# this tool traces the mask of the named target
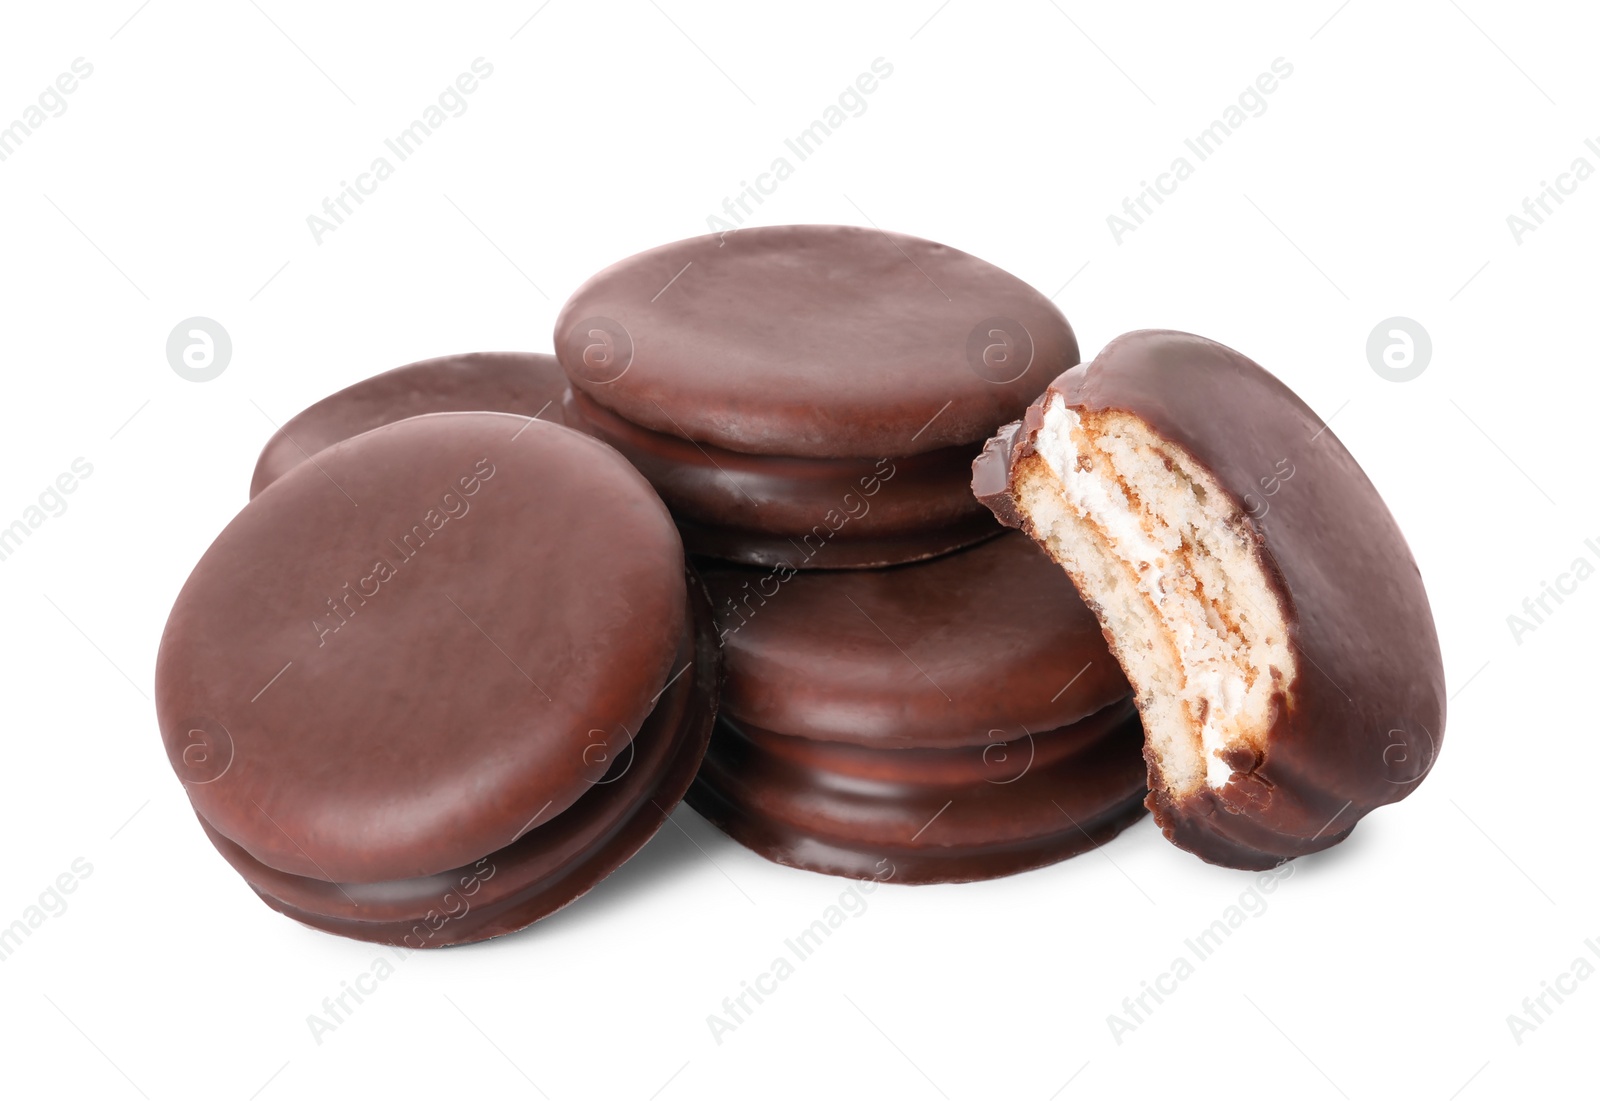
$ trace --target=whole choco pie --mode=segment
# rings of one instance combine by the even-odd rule
[[[1050,379],[1079,360],[1074,332],[1049,300],[1015,277],[967,253],[919,238],[854,227],[785,225],[682,240],[623,260],[590,279],[567,301],[556,322],[555,351],[572,384],[566,419],[618,448],[652,482],[677,517],[690,552],[747,563],[815,568],[878,566],[925,558],[992,537],[997,528],[967,490],[969,466],[987,435],[1023,411]]]
[[[580,433],[536,419],[497,413],[441,413],[403,420],[334,444],[274,480],[231,522],[201,559],[177,598],[162,639],[156,674],[156,708],[169,757],[210,839],[268,905],[313,926],[363,939],[425,948],[481,939],[519,928],[580,896],[648,840],[683,794],[704,752],[714,716],[719,657],[705,592],[688,582],[680,538],[658,496],[614,451]]]
[[[992,878],[1059,861],[1109,839],[1143,814],[1145,781],[1139,722],[1126,685],[1089,610],[1048,558],[1016,532],[931,561],[878,570],[778,572],[731,566],[705,567],[728,663],[721,717],[689,804],[736,839],[775,862],[827,873],[906,883],[950,882]]]
[[[1151,809],[1169,839],[1216,864],[1258,869],[1335,844],[1371,809],[1407,796],[1433,765],[1443,734],[1445,699],[1441,654],[1428,600],[1411,551],[1376,489],[1330,429],[1290,390],[1250,359],[1215,342],[1184,333],[1142,330],[1113,340],[1094,361],[1063,373],[1017,423],[996,435],[974,467],[973,489],[1005,523],[1025,529],[1065,568],[1101,622],[1137,696],[1146,734]]]

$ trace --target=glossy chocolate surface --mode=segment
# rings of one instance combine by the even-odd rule
[[[265,866],[200,820],[219,851],[269,906],[308,925],[348,937],[413,948],[440,947],[482,940],[521,928],[580,897],[634,853],[660,828],[691,782],[704,755],[712,731],[721,656],[704,590],[691,578],[692,632],[678,652],[677,667],[688,670],[668,685],[633,741],[609,762],[606,774],[561,815],[542,817],[511,845],[449,872],[404,880],[362,884],[336,883],[294,875]]]
[[[881,566],[925,559],[996,536],[1001,530],[966,488],[976,445],[959,445],[897,458],[851,459],[801,458],[737,452],[642,428],[613,414],[579,392],[568,391],[564,403],[564,421],[614,446],[647,477],[673,511],[690,553],[757,565],[789,565],[801,569],[839,569]]]
[[[1001,876],[1063,859],[1105,841],[1141,815],[1145,786],[1141,731],[1125,679],[1107,650],[1098,624],[1060,570],[1025,537],[1013,532],[931,561],[885,569],[819,573],[707,565],[706,575],[723,641],[727,671],[718,728],[689,802],[737,840],[774,861],[826,873],[916,883],[953,882]]]
[[[1078,410],[1131,412],[1210,470],[1233,501],[1236,525],[1252,534],[1263,566],[1287,613],[1299,673],[1283,688],[1263,756],[1245,766],[1226,787],[1176,801],[1162,794],[1152,765],[1150,806],[1170,840],[1216,864],[1259,869],[1337,843],[1370,809],[1405,798],[1432,767],[1441,744],[1445,715],[1444,679],[1437,635],[1419,571],[1396,522],[1367,476],[1325,423],[1283,384],[1244,355],[1202,337],[1167,331],[1140,331],[1117,338],[1092,362],[1067,371],[1050,386]],[[1029,452],[1041,421],[1042,397],[1014,432],[1009,425],[975,465],[973,487],[1002,521],[1019,522],[1008,492],[1014,463]],[[1284,459],[1295,472],[1265,495]]]
[[[788,737],[720,719],[705,761],[688,798],[690,805],[741,843],[777,863],[832,874],[913,884],[983,880],[1051,864],[1101,845],[1144,814],[1145,778],[1140,752],[1143,732],[1130,698],[1065,728],[989,745],[941,749],[888,749]]]
[[[895,458],[983,440],[999,424],[1017,416],[1050,379],[1079,359],[1073,330],[1049,300],[1017,278],[969,254],[920,238],[858,227],[802,225],[753,228],[678,241],[622,260],[589,279],[564,306],[555,328],[555,350],[574,387],[623,418],[647,429],[738,452],[813,458]]]
[[[531,353],[502,352],[453,355],[423,361],[381,373],[324,398],[284,423],[272,436],[259,457],[250,488],[251,498],[291,469],[335,443],[394,421],[428,413],[488,411],[559,421],[566,378],[554,356]]]
[[[800,737],[883,747],[982,746],[1068,725],[1127,696],[1128,683],[1107,649],[1099,624],[1058,567],[1021,533],[1007,532],[996,539],[938,559],[890,569],[826,573],[760,570],[707,565],[704,572],[729,658],[723,712],[743,724]]]
[[[341,883],[368,883],[442,874],[509,845],[537,814],[557,817],[592,788],[652,710],[684,640],[687,616],[682,547],[667,511],[645,481],[614,452],[585,435],[542,421],[496,413],[443,413],[404,420],[334,445],[271,484],[231,522],[201,559],[175,602],[158,654],[155,704],[170,759],[199,815],[254,859],[284,873]]]

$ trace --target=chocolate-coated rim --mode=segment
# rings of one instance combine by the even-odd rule
[[[881,568],[918,563],[983,543],[1004,533],[986,516],[974,516],[951,526],[900,538],[865,539],[838,537],[813,552],[813,544],[802,543],[797,552],[795,539],[726,527],[707,526],[679,519],[678,526],[688,553],[748,566],[827,570]]]
[[[757,726],[799,737],[887,749],[977,746],[1074,723],[1126,697],[1130,687],[1108,650],[1100,625],[1058,566],[1023,533],[1006,531],[996,539],[937,559],[888,569],[787,573],[717,565],[703,568],[727,654],[722,713],[742,727]]]
[[[926,559],[992,538],[1001,530],[968,490],[969,469],[978,444],[963,444],[908,456],[833,459],[745,453],[696,442],[633,424],[574,389],[563,400],[563,421],[615,447],[647,478],[673,512],[689,553],[752,565],[788,565],[798,569],[843,569],[887,566]]]
[[[659,703],[633,741],[596,786],[569,809],[546,824],[534,826],[517,841],[471,865],[434,876],[379,884],[341,885],[280,872],[262,865],[201,821],[203,828],[221,853],[269,907],[314,928],[355,939],[413,948],[441,947],[484,940],[521,929],[580,898],[645,845],[684,796],[708,747],[715,717],[722,663],[704,589],[691,573],[689,581],[693,621],[679,658],[693,654],[693,664],[664,688]],[[566,850],[563,859],[550,860],[551,849]],[[353,917],[350,911],[364,907],[371,916]]]
[[[249,494],[253,498],[288,471],[342,440],[407,417],[438,412],[492,411],[559,421],[567,378],[553,355],[521,352],[474,352],[437,357],[398,367],[360,381],[315,402],[278,427],[261,452],[253,473]]]
[[[740,843],[773,862],[820,873],[914,884],[964,882],[995,878],[1056,863],[1102,844],[1144,815],[1145,771],[1139,751],[1143,733],[1130,701],[1126,700],[1083,722],[1102,724],[1107,733],[1058,763],[1005,784],[981,780],[969,785],[929,784],[916,787],[912,797],[897,805],[879,784],[776,763],[730,723],[720,720],[701,772],[686,798],[690,806]],[[882,750],[882,754],[955,751]],[[1035,736],[1042,742],[1056,732]]]

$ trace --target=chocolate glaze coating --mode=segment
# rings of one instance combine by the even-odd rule
[[[453,355],[421,361],[373,376],[324,398],[287,421],[270,437],[257,462],[249,494],[253,498],[280,476],[335,443],[386,424],[417,415],[441,412],[493,411],[560,421],[561,397],[567,389],[566,377],[553,356],[533,353],[503,352]]]
[[[999,877],[1054,863],[1101,845],[1144,814],[1144,768],[1138,753],[1143,733],[1130,698],[1068,727],[991,745],[941,749],[886,749],[778,735],[722,719],[687,801],[694,809],[746,846],[777,863],[830,874],[914,884],[969,881]]]
[[[1004,271],[958,250],[923,239],[858,227],[802,225],[753,228],[678,241],[626,259],[595,275],[570,298],[556,321],[555,351],[575,387],[623,418],[645,428],[733,451],[813,458],[899,457],[982,440],[999,424],[1018,415],[1048,380],[1079,359],[1072,328],[1046,297]],[[1006,341],[983,335],[982,323],[999,318],[1021,324],[1014,348],[1000,346],[993,363],[982,361],[983,349]],[[615,323],[614,333],[594,321]]]
[[[1019,529],[1023,527],[1023,518],[1017,510],[1012,494],[1012,457],[1017,445],[1017,437],[1024,424],[1020,420],[1001,426],[995,435],[986,441],[971,467],[971,487],[974,497],[983,505],[1005,526]],[[1033,431],[1037,430],[1040,421],[1036,415],[1029,421]]]
[[[1162,790],[1151,758],[1150,807],[1170,840],[1215,864],[1262,869],[1292,857],[1326,848],[1344,838],[1363,814],[1408,795],[1432,767],[1442,740],[1446,702],[1439,644],[1422,580],[1404,537],[1373,485],[1329,428],[1281,382],[1240,353],[1198,336],[1168,331],[1141,331],[1118,337],[1092,362],[1067,371],[1051,385],[1074,409],[1129,412],[1208,469],[1231,498],[1236,529],[1248,532],[1285,613],[1297,659],[1297,676],[1282,687],[1264,753],[1218,792],[1209,788],[1176,802]],[[1045,399],[1041,397],[1018,426],[1005,427],[974,465],[973,490],[1003,522],[1026,527],[1011,498],[1016,466],[1032,453]],[[1251,516],[1244,498],[1262,499],[1262,480],[1287,458],[1295,470],[1259,516]]]
[[[271,484],[230,523],[194,568],[168,619],[156,667],[156,706],[169,757],[199,815],[264,865],[296,875],[343,883],[366,883],[433,875],[461,867],[510,843],[536,814],[559,815],[587,792],[640,727],[674,668],[687,617],[682,546],[667,511],[645,481],[617,453],[584,435],[550,423],[497,413],[442,413],[400,421],[334,445]]]
[[[737,452],[642,428],[610,412],[578,391],[567,392],[563,419],[618,449],[645,475],[673,511],[689,552],[749,564],[815,569],[874,567],[923,559],[997,536],[1001,530],[966,488],[975,445],[964,444],[897,458],[847,459],[785,457]]]
[[[677,667],[694,666],[668,686],[631,744],[612,760],[605,775],[564,813],[541,821],[510,845],[464,867],[427,877],[368,884],[337,884],[278,871],[260,863],[201,819],[202,826],[221,853],[269,906],[312,927],[353,938],[414,948],[440,947],[483,940],[519,929],[574,901],[635,853],[659,828],[686,791],[705,753],[714,720],[721,657],[704,589],[690,577],[691,636],[686,637],[677,657]]]
[[[928,883],[990,878],[1048,864],[1103,842],[1142,814],[1145,769],[1139,754],[1141,732],[1125,679],[1106,649],[1098,624],[1059,569],[1022,535],[1010,534],[932,561],[884,569],[821,573],[708,565],[706,571],[728,664],[719,725],[689,804],[736,839],[776,862],[836,874]]]
[[[729,658],[722,710],[741,724],[799,737],[882,747],[982,746],[1068,725],[1128,696],[1127,681],[1107,649],[1099,624],[1060,570],[1020,533],[1008,532],[990,542],[931,561],[890,569],[827,573],[755,570],[706,564],[704,572]]]

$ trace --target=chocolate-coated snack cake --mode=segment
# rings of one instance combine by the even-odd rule
[[[1254,870],[1327,847],[1346,837],[1363,814],[1409,795],[1437,759],[1445,718],[1444,678],[1437,634],[1420,574],[1397,524],[1371,482],[1330,429],[1290,389],[1245,356],[1212,341],[1179,332],[1140,331],[1114,339],[1093,361],[1063,373],[1017,423],[1000,431],[974,466],[973,490],[1003,522],[1025,529],[1065,569],[1098,617],[1136,694],[1144,725],[1152,812],[1170,840],[1214,863]]]
[[[997,426],[1018,416],[1051,378],[1079,360],[1071,327],[1049,300],[1015,277],[969,254],[920,238],[855,227],[784,225],[681,240],[623,260],[593,277],[569,299],[556,321],[555,352],[572,383],[567,420],[619,448],[653,484],[676,515],[690,552],[739,562],[806,569],[878,566],[922,559],[994,536],[998,528],[966,489],[970,462]]]
[[[157,659],[156,706],[168,756],[209,838],[269,906],[316,927],[364,940],[426,948],[478,940],[517,929],[577,898],[644,844],[683,795],[704,753],[713,721],[720,658],[704,590],[687,577],[680,537],[659,498],[619,454],[588,436],[538,419],[498,413],[440,413],[405,419],[335,444],[270,483],[224,530],[196,566],[173,606]]]
[[[779,863],[826,873],[907,883],[951,882],[993,878],[1059,861],[1108,840],[1143,814],[1144,776],[1139,722],[1125,680],[1109,654],[1094,618],[1049,558],[1016,532],[930,561],[877,570],[807,571],[705,567],[725,651],[726,689],[711,749],[689,797],[690,805],[743,844]]]
[[[337,442],[398,420],[429,413],[482,411],[510,413],[559,423],[567,380],[553,356],[538,353],[486,352],[445,356],[414,363],[372,376],[318,401],[280,426],[261,452],[249,492],[252,498],[283,474]]]

